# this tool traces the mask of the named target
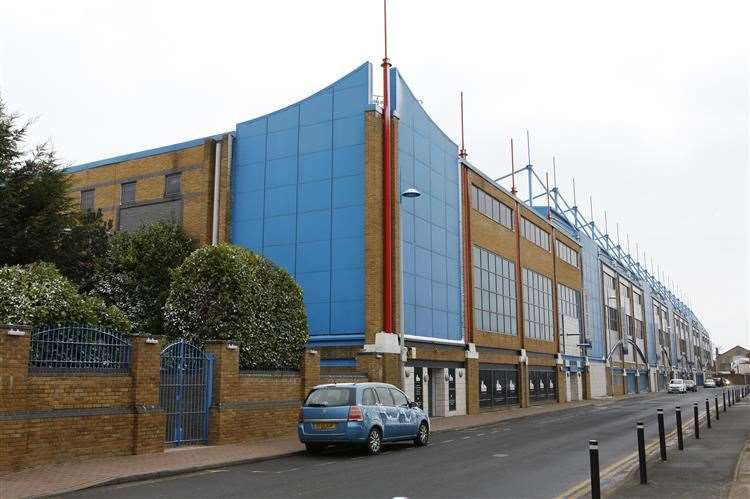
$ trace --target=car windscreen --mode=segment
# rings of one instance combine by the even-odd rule
[[[333,407],[354,405],[355,392],[354,388],[344,387],[323,387],[314,390],[309,394],[305,403],[305,407]]]
[[[681,379],[672,379],[671,381],[670,379],[670,384],[682,384],[685,382]]]

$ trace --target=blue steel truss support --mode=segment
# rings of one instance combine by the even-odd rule
[[[647,284],[660,299],[669,302],[675,310],[688,319],[698,323],[701,334],[708,334],[691,308],[654,275],[619,244],[614,244],[609,234],[599,228],[593,219],[589,221],[574,203],[570,205],[557,187],[556,168],[554,174],[554,187],[550,188],[535,171],[529,157],[527,165],[519,170],[514,173],[518,175],[526,169],[528,180],[528,197],[521,201],[532,209],[535,200],[545,197],[550,196],[552,207],[558,217],[564,220],[577,230],[581,231],[593,240],[598,246],[601,254],[624,270],[633,279]],[[497,184],[511,177],[512,172],[494,179]],[[542,191],[534,195],[534,180]]]

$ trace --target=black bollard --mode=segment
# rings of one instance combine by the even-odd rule
[[[596,440],[589,440],[590,469],[591,479],[591,493],[592,499],[601,499],[601,494],[600,486],[599,467],[598,441]]]
[[[718,398],[719,397],[715,396],[715,415],[717,422],[720,418],[718,402]]]
[[[665,441],[664,418],[663,412],[662,408],[657,410],[658,426],[659,437],[661,460],[663,461],[667,461],[666,445]]]
[[[645,434],[644,425],[642,422],[637,422],[637,440],[639,460],[640,480],[640,484],[647,484],[646,456],[645,449],[645,439],[644,432]]]
[[[695,437],[696,439],[700,439],[699,421],[699,415],[697,402],[695,402],[694,405],[694,423]]]
[[[723,407],[723,412],[727,412],[726,397],[726,392],[724,391],[722,391]]]
[[[706,410],[707,428],[710,429],[712,428],[710,412],[710,403],[708,398],[706,398],[705,401]]]
[[[676,406],[676,424],[678,444],[678,450],[684,450],[683,433],[681,410],[681,408]]]

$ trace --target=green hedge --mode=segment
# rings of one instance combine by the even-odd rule
[[[105,326],[123,332],[129,331],[130,323],[121,311],[115,307],[106,305],[102,300],[94,297],[80,295],[75,285],[61,274],[54,265],[47,263],[35,263],[27,265],[0,268],[0,323],[39,326],[56,325],[88,324]]]
[[[245,249],[227,244],[197,249],[173,274],[172,284],[165,308],[165,328],[170,336],[187,338],[199,344],[212,339],[235,340],[240,347],[240,366],[244,369],[295,369],[299,367],[305,344],[308,338],[308,326],[301,289],[289,274],[266,259]]]

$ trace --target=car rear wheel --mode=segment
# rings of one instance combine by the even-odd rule
[[[375,455],[380,453],[382,446],[382,436],[380,430],[375,427],[370,430],[367,439],[366,446],[367,450],[370,455]]]
[[[426,422],[422,422],[419,427],[417,435],[414,440],[414,444],[418,446],[423,446],[427,445],[429,438],[429,430],[428,426]]]

